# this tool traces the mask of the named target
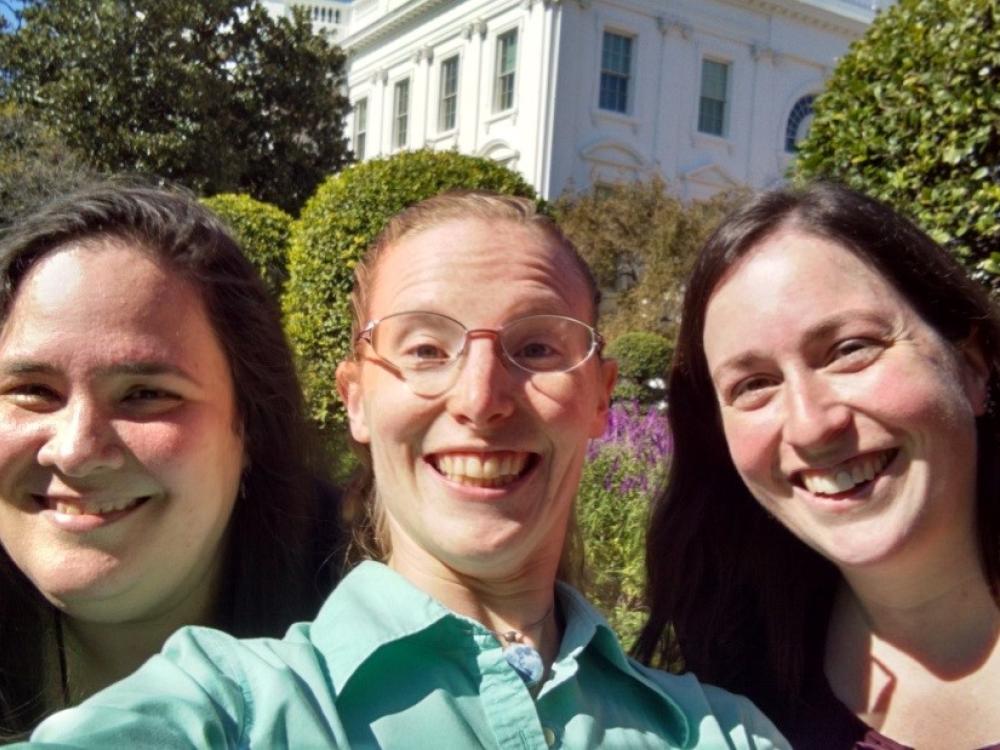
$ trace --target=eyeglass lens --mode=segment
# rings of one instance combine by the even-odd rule
[[[455,370],[452,366],[460,357],[465,347],[467,329],[459,323],[445,316],[433,313],[401,313],[384,318],[373,327],[370,341],[377,355],[398,368],[414,390],[430,393],[450,387],[445,376]],[[498,331],[499,344],[508,360],[529,373],[565,372],[578,366],[587,359],[595,348],[595,337],[591,328],[576,319],[554,315],[535,315],[514,320]]]

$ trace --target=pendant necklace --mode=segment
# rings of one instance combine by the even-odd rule
[[[503,632],[492,631],[504,645],[503,654],[506,661],[521,678],[529,689],[537,687],[543,679],[545,668],[541,655],[535,648],[525,643],[523,633],[528,632],[544,622],[552,612],[554,605],[554,601],[542,617],[533,623],[526,626],[520,631],[511,629]]]

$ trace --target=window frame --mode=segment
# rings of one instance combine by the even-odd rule
[[[496,114],[513,110],[516,104],[516,80],[519,45],[519,29],[514,27],[497,34],[495,41],[492,111]],[[506,56],[504,42],[509,39],[513,39],[513,54],[510,69],[506,71],[502,66]]]
[[[733,61],[711,56],[702,56],[701,61],[701,71],[699,83],[699,95],[697,111],[697,132],[714,137],[724,138],[728,137],[732,95]],[[707,65],[718,65],[724,72],[722,99],[706,96],[706,69]],[[706,102],[721,103],[721,115],[714,113],[706,113]],[[706,120],[710,117],[718,122],[719,127],[718,131],[706,127]]]
[[[393,87],[392,127],[391,131],[392,143],[392,150],[400,150],[406,148],[408,144],[409,114],[410,84],[410,77],[406,76],[395,81]],[[400,90],[405,90],[405,97],[401,99]],[[403,107],[399,107],[402,102]]]
[[[633,107],[633,98],[632,94],[635,65],[635,51],[637,35],[612,28],[606,28],[602,30],[598,85],[598,109],[603,112],[609,112],[624,115],[630,115]],[[627,68],[624,72],[607,68],[605,65],[609,36],[625,41],[628,45],[626,58]],[[612,78],[624,84],[621,90],[612,92],[612,96],[624,99],[622,107],[614,106],[606,106],[605,95],[606,90],[605,81]]]
[[[366,154],[368,101],[367,95],[355,101],[354,106],[354,150],[355,158],[359,161],[364,160]]]
[[[442,60],[439,67],[438,88],[438,107],[437,130],[442,133],[456,129],[458,120],[458,103],[460,67],[460,55],[456,52]],[[453,90],[448,90],[447,66],[454,64]],[[449,114],[451,122],[447,122]]]

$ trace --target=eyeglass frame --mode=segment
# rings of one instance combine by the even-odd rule
[[[416,314],[431,315],[443,318],[456,324],[464,331],[463,344],[459,352],[443,366],[447,368],[453,367],[467,353],[470,338],[477,337],[490,336],[495,339],[502,360],[531,375],[542,374],[562,374],[570,372],[582,366],[595,355],[602,357],[606,341],[600,332],[594,327],[578,319],[566,315],[543,313],[525,315],[510,321],[498,328],[480,328],[470,329],[453,317],[441,313],[425,310],[410,310],[391,314],[378,319],[369,320],[353,339],[355,348],[362,341],[367,342],[382,363],[387,364],[405,380],[405,370],[379,354],[372,339],[372,333],[377,325],[385,320],[399,316]],[[591,333],[591,345],[587,354],[576,364],[565,370],[532,370],[517,362],[508,354],[502,342],[501,335],[503,330],[513,324],[534,317],[558,318],[583,325]]]

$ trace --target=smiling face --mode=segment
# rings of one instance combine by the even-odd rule
[[[244,458],[229,368],[195,287],[155,263],[148,255],[114,241],[98,241],[55,251],[39,261],[22,281],[0,335],[0,540],[11,558],[45,596],[71,616],[93,621],[118,622],[167,616],[176,609],[205,607],[218,571],[223,536],[237,493]]]
[[[593,356],[572,372],[531,374],[504,361],[493,336],[472,337],[452,388],[436,396],[419,396],[390,368],[376,360],[370,347],[362,344],[359,361],[341,364],[337,383],[346,403],[353,437],[371,448],[378,497],[386,510],[392,549],[390,563],[404,574],[418,565],[483,578],[508,578],[539,567],[556,570],[588,440],[603,431],[616,366]],[[428,311],[447,315],[471,329],[497,329],[520,317],[536,314],[566,315],[589,323],[594,314],[587,285],[565,250],[540,231],[508,221],[454,220],[403,237],[379,259],[366,313],[369,320],[407,311]]]
[[[706,312],[704,346],[732,459],[744,482],[758,501],[793,533],[843,569],[913,556],[948,555],[948,549],[974,549],[976,454],[975,417],[984,411],[987,374],[978,350],[972,344],[958,348],[940,337],[884,279],[855,255],[835,243],[787,226],[765,239],[735,266],[712,293]]]

